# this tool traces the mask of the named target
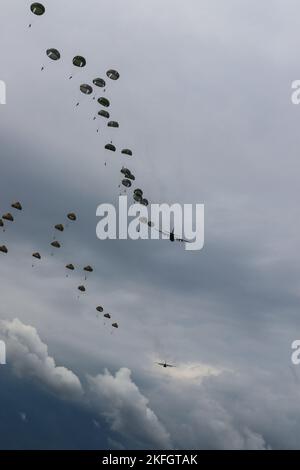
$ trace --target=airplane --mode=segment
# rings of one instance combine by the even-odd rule
[[[146,223],[150,228],[154,228],[159,232],[165,235],[169,236],[169,241],[174,242],[176,241],[186,243],[191,243],[191,241],[187,240],[177,237],[174,233],[174,227],[171,232],[167,232],[156,228],[154,227],[154,223],[150,221],[148,221],[145,217],[141,217],[140,220],[142,223]]]
[[[165,361],[164,363],[156,362],[156,364],[161,366],[165,368],[169,367],[171,368],[176,367],[175,365],[167,364]]]

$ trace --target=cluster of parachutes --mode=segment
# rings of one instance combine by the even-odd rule
[[[94,100],[96,100],[101,107],[93,119],[94,121],[99,116],[107,121],[107,127],[111,129],[118,129],[120,126],[119,121],[111,119],[110,110],[110,100],[103,96],[97,97],[97,90],[101,90],[106,91],[106,80],[100,77],[98,77],[93,79],[91,84],[87,83],[82,83],[79,88],[82,95],[90,97]],[[120,183],[119,188],[123,188],[123,193],[127,195],[127,190],[132,187],[133,181],[135,181],[135,177],[128,168],[122,167],[121,172],[123,176]],[[133,200],[145,206],[148,206],[149,202],[144,196],[143,192],[139,187],[133,190]],[[42,16],[46,10],[43,4],[35,2],[30,7],[32,13],[38,16]],[[49,48],[45,53],[50,60],[57,61],[61,59],[61,53],[56,48]],[[73,58],[72,62],[73,66],[80,69],[86,67],[86,59],[82,56],[78,55]],[[115,81],[119,79],[120,75],[118,71],[113,69],[108,69],[105,75],[111,80]],[[105,150],[116,153],[117,149],[112,140],[104,146]],[[120,151],[121,155],[127,157],[132,157],[133,153],[131,149],[127,148],[121,148]],[[76,107],[80,105],[81,101],[77,100]],[[74,76],[71,73],[70,80]],[[99,126],[97,129],[97,134],[99,131]],[[44,65],[41,70],[44,70]]]
[[[51,247],[55,249],[62,249],[62,243],[57,238],[56,234],[64,232],[68,227],[69,221],[73,222],[77,222],[77,215],[73,212],[71,212],[66,215],[68,220],[66,225],[60,223],[55,225],[54,228],[55,233],[53,239],[51,243]],[[0,226],[5,232],[6,223],[13,223],[15,220],[15,216],[10,212],[6,212],[0,219]],[[91,265],[87,265],[83,267],[84,281],[87,281],[89,273],[94,273],[94,269]],[[31,257],[35,259],[34,260],[32,266],[34,269],[36,260],[38,262],[42,261],[42,256],[40,252],[33,252]],[[65,265],[66,273],[66,277],[68,277],[70,272],[72,272],[76,270],[75,264],[69,263]],[[11,208],[15,211],[22,211],[23,208],[20,202],[15,202],[11,204]],[[84,294],[87,290],[87,285],[86,283],[78,286],[79,298],[80,294]],[[7,255],[8,253],[8,249],[6,245],[0,245],[0,253]],[[97,311],[102,313],[104,311],[103,307],[99,306],[96,309]],[[104,314],[104,319],[111,319],[111,315],[107,313]],[[115,322],[111,324],[113,328],[118,328],[118,323]],[[52,252],[51,255],[55,255]]]

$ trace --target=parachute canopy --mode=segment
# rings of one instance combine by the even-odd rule
[[[128,179],[123,179],[122,181],[122,185],[126,187],[127,188],[131,187],[132,184],[130,180]]]
[[[80,90],[83,94],[88,95],[92,94],[93,90],[93,89],[90,85],[86,84],[82,84],[81,86],[80,84]]]
[[[11,207],[17,210],[21,210],[20,211],[22,210],[22,206],[20,202],[16,202],[12,204],[11,203]]]
[[[41,257],[40,253],[36,252],[37,253],[33,253],[32,256],[35,258],[40,260],[41,258]]]
[[[81,67],[79,68],[85,67],[86,63],[86,61],[84,57],[80,56],[75,56],[73,59],[73,65],[77,67]]]
[[[36,2],[32,4],[30,8],[32,13],[38,16],[40,16],[44,14],[45,12],[45,7],[40,3]]]
[[[102,88],[105,87],[106,83],[105,80],[104,80],[101,78],[97,78],[93,80],[93,84],[97,86]]]
[[[102,306],[98,306],[97,308],[96,306],[96,310],[101,313],[103,312],[103,307]]]
[[[114,323],[113,322],[112,327],[117,328],[119,327],[118,324],[119,323]]]
[[[107,313],[103,315],[105,316],[103,317],[110,319],[111,317],[112,316],[108,313]]]
[[[75,213],[69,213],[67,216],[69,220],[74,221],[78,220],[77,219],[77,217]]]
[[[8,250],[6,246],[4,245],[2,246],[0,246],[0,252],[7,254],[8,252]]]
[[[147,206],[149,205],[149,201],[146,199],[142,199],[140,202],[142,205]]]
[[[55,61],[59,60],[61,56],[59,51],[57,49],[53,48],[46,50],[46,52],[47,56],[51,59]]]
[[[116,147],[112,144],[106,144],[105,147],[105,149],[115,152],[116,151]]]
[[[116,121],[109,121],[107,125],[108,127],[119,128],[119,123]]]
[[[115,70],[111,69],[107,71],[106,75],[112,80],[118,80],[120,76],[118,72]]]
[[[12,217],[11,213],[7,213],[3,215],[2,218],[2,219],[13,222],[14,220],[13,215]]]
[[[82,285],[78,287],[78,290],[82,292],[85,292],[86,290],[86,288]]]
[[[93,272],[93,268],[89,265],[87,267],[86,265],[83,269],[84,271],[89,272]]]
[[[98,103],[103,106],[105,107],[109,107],[110,105],[110,103],[108,99],[104,97],[100,97],[98,100]]]
[[[99,115],[103,117],[108,118],[110,117],[110,114],[105,110],[101,110],[98,112],[98,116]]]
[[[65,231],[64,230],[64,226],[61,224],[57,224],[56,226],[55,224],[55,229],[61,232]]]
[[[132,156],[132,151],[129,149],[124,149],[120,152],[123,154],[128,156]]]
[[[67,264],[66,267],[66,269],[73,270],[71,271],[75,270],[75,268],[73,264]]]
[[[51,247],[52,246],[55,248],[61,248],[61,246],[59,242],[58,241],[54,241],[51,243]]]
[[[138,188],[134,190],[134,194],[142,197],[143,195],[143,191],[140,189]]]

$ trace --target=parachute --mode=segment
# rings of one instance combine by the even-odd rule
[[[57,49],[53,48],[49,48],[51,49],[47,49],[46,53],[48,57],[52,60],[56,61],[60,59],[61,57],[60,53]]]
[[[133,154],[131,150],[129,149],[124,149],[120,152],[123,154],[128,156],[132,156]]]
[[[105,149],[115,152],[116,151],[116,147],[112,144],[107,144],[106,146],[105,144]]]
[[[112,318],[110,317],[112,316],[108,313],[104,314],[104,317],[108,319]]]
[[[87,266],[83,268],[85,270],[83,271],[89,272],[93,272],[93,268],[92,267],[88,265],[89,266]]]
[[[1,252],[5,254],[9,253],[8,252],[8,250],[6,246],[4,245],[2,246],[0,246],[0,252]]]
[[[115,70],[111,69],[107,71],[106,75],[112,80],[118,80],[120,76],[118,72]]]
[[[12,204],[11,203],[11,207],[17,210],[22,211],[22,206],[20,202],[16,202]]]
[[[45,7],[40,3],[36,2],[31,4],[30,9],[33,14],[37,16],[42,16],[45,12]],[[31,25],[33,24],[29,24],[29,27],[33,26]]]
[[[38,16],[40,16],[44,14],[45,12],[45,7],[40,3],[36,2],[32,4],[30,8],[32,13]]]
[[[68,219],[72,221],[76,221],[77,219],[77,217],[75,213],[69,213],[67,216]]]
[[[11,213],[7,213],[3,215],[2,218],[2,219],[12,222],[14,221],[13,215],[12,217]]]
[[[106,84],[105,80],[104,80],[101,78],[97,78],[93,80],[93,84],[97,86],[98,87],[102,88],[106,86]]]
[[[140,189],[138,188],[134,190],[134,194],[141,197],[143,196],[143,191]]]
[[[75,56],[73,59],[73,65],[77,67],[81,68],[85,67],[86,63],[86,61],[84,57],[80,56]]]
[[[55,224],[55,229],[61,232],[65,231],[64,230],[64,226],[61,224],[57,224],[56,226]]]
[[[123,179],[122,181],[122,185],[126,187],[127,188],[131,187],[132,184],[130,180],[128,179]]]
[[[107,125],[109,127],[115,128],[119,128],[119,123],[116,121],[109,121]]]
[[[112,327],[117,328],[119,328],[118,323],[114,323],[113,322]]]
[[[88,95],[92,94],[93,90],[93,89],[90,85],[86,84],[82,84],[81,86],[80,84],[80,90],[83,94]]]
[[[41,260],[41,256],[40,253],[36,252],[37,253],[33,253],[32,256],[37,259]]]
[[[98,113],[98,115],[103,117],[105,118],[109,118],[110,116],[110,114],[105,110],[100,110]]]
[[[84,57],[80,56],[75,56],[72,62],[75,67],[82,68],[86,66],[86,59]],[[72,75],[68,78],[71,79],[73,78],[73,75]]]
[[[97,308],[96,306],[96,310],[101,313],[102,313],[104,309],[103,308],[102,306],[98,306]]]
[[[75,268],[73,264],[68,264],[64,267],[66,267],[66,269],[73,271],[75,270]]]
[[[101,97],[98,99],[98,103],[103,106],[105,107],[109,107],[110,106],[110,102],[107,98],[103,97]]]
[[[141,204],[147,207],[149,205],[149,201],[147,199],[143,199],[140,201],[140,205]]]
[[[61,244],[57,241],[53,241],[51,244],[51,246],[58,249],[61,248]]]
[[[86,290],[85,286],[82,285],[78,287],[78,290],[81,292],[86,292]]]

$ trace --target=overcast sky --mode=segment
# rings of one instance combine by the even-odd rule
[[[300,422],[300,370],[291,364],[291,342],[300,336],[299,303],[299,139],[300,107],[291,104],[291,82],[300,78],[298,55],[300,6],[296,0],[274,0],[270,2],[227,0],[150,1],[45,0],[46,15],[33,18],[28,0],[2,0],[0,20],[1,79],[7,83],[7,104],[0,107],[1,170],[0,174],[1,214],[8,211],[12,202],[20,199],[24,210],[0,237],[10,252],[0,259],[1,304],[0,338],[7,342],[8,364],[0,368],[0,447],[9,448],[171,448],[238,449],[299,448]],[[99,241],[96,237],[96,208],[101,202],[117,204],[121,165],[129,167],[152,203],[203,203],[205,207],[205,246],[202,251],[187,252],[182,245],[161,241]],[[79,85],[104,76],[111,67],[121,72],[118,82],[107,80],[105,95],[111,100],[111,117],[120,122],[120,129],[108,131],[102,120],[92,121],[99,107],[93,99],[80,96]],[[63,249],[50,257],[54,223],[66,223],[66,214],[75,210],[79,220],[62,235]],[[83,279],[79,270],[66,279],[64,264],[93,265],[96,271],[88,278],[88,294],[78,300],[76,289]],[[95,306],[102,305],[121,326],[117,332],[96,316]],[[88,65],[69,79],[74,55],[84,55]],[[61,52],[60,62],[49,61],[44,51],[52,46]],[[175,370],[160,369],[154,362],[167,360],[177,365]],[[112,139],[119,151],[108,155],[103,146]],[[31,254],[38,250],[44,259],[33,268]],[[126,160],[119,150],[125,147],[133,149],[134,157]]]

